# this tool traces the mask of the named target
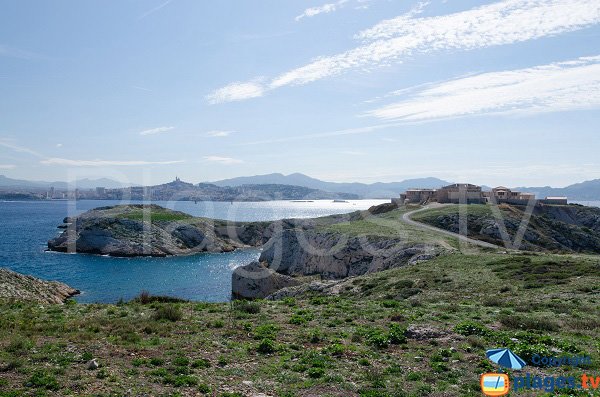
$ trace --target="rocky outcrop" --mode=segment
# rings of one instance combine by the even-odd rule
[[[256,299],[260,298],[264,298],[273,293],[283,288],[300,285],[300,281],[294,278],[280,274],[267,267],[265,263],[253,262],[250,264],[236,268],[232,275],[232,294],[234,298]]]
[[[380,271],[405,265],[412,262],[429,259],[437,254],[436,248],[425,244],[407,244],[400,239],[372,238],[349,236],[337,233],[320,232],[311,230],[285,229],[274,236],[265,244],[259,260],[268,263],[270,268],[280,273],[293,276],[319,275],[326,279],[338,279]]]
[[[241,241],[216,232],[216,227],[222,227],[221,221],[193,217],[187,214],[171,210],[155,205],[122,205],[124,206],[103,207],[92,210],[73,218],[65,218],[64,231],[57,237],[47,242],[49,250],[64,252],[76,252],[125,257],[138,256],[159,256],[184,255],[202,252],[227,252],[247,245]]]
[[[54,281],[46,281],[30,276],[20,274],[4,268],[0,268],[0,299],[4,299],[22,301],[29,301],[50,304],[61,304],[68,298],[73,296],[79,294],[79,291],[65,284]]]

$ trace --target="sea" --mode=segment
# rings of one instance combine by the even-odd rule
[[[221,302],[230,300],[231,286],[231,274],[235,268],[249,263],[259,257],[260,249],[242,249],[229,253],[203,253],[191,256],[158,258],[121,258],[84,254],[66,254],[46,251],[47,241],[61,232],[57,227],[66,216],[73,216],[97,207],[141,202],[132,201],[88,200],[70,201],[51,200],[47,201],[0,201],[0,266],[47,280],[61,281],[82,292],[75,299],[82,303],[115,303],[121,299],[130,300],[144,290],[156,295],[167,295],[195,301]],[[289,218],[308,218],[359,211],[389,200],[352,200],[345,202],[334,202],[330,200],[308,201],[228,202],[154,201],[159,205],[198,216],[235,221],[265,221]]]

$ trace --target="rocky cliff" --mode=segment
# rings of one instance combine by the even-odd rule
[[[49,304],[58,304],[63,303],[66,299],[79,293],[79,291],[65,284],[54,281],[46,281],[30,276],[20,274],[4,268],[0,268],[0,299],[4,299],[22,301],[30,301]]]
[[[308,230],[288,229],[280,232],[274,236],[266,243],[260,256],[260,260],[268,263],[269,267],[280,273],[294,276],[319,275],[326,279],[337,279],[380,271],[404,265],[408,263],[432,258],[435,254],[434,247],[424,244],[410,244],[398,238],[366,237],[350,236],[338,233]]]
[[[280,289],[293,287],[310,289],[329,285],[328,283],[314,282],[301,287],[289,283],[290,280],[301,280],[309,276],[316,276],[320,279],[329,280],[337,280],[385,270],[431,259],[446,249],[437,244],[423,241],[418,242],[400,233],[392,233],[384,227],[378,228],[382,217],[396,224],[399,213],[393,212],[398,207],[387,204],[366,211],[343,215],[309,220],[288,220],[270,225],[264,232],[271,236],[265,244],[259,260],[262,265],[253,264],[236,269],[232,277],[232,291],[234,296],[248,298],[275,296]],[[372,233],[356,235],[329,229],[334,225],[345,225],[349,230],[355,226],[359,228],[367,222]]]

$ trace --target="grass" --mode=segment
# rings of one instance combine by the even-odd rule
[[[438,245],[449,247],[457,247],[458,243],[455,238],[434,233],[405,223],[401,220],[403,214],[419,207],[414,208],[409,206],[400,208],[384,213],[376,215],[364,215],[359,218],[345,222],[322,226],[320,230],[327,232],[333,232],[352,237],[387,238],[396,238],[409,243],[418,243]]]
[[[151,222],[168,222],[189,220],[195,218],[192,216],[182,212],[169,210],[155,206],[151,206],[148,210],[143,210],[140,208],[136,208],[122,214],[119,214],[118,217],[133,220],[141,221],[147,218],[151,220]]]
[[[430,261],[346,280],[341,284],[341,296],[311,295],[278,301],[219,303],[174,302],[139,298],[121,305],[83,304],[56,306],[3,302],[0,306],[0,396],[154,395],[159,396],[230,395],[249,396],[261,393],[271,396],[480,396],[479,374],[496,369],[485,357],[485,349],[507,346],[527,360],[534,354],[590,354],[594,363],[587,369],[527,367],[527,372],[544,376],[599,374],[600,366],[598,319],[600,312],[598,257],[577,255],[508,255],[494,254],[464,255],[458,253],[439,257]],[[87,371],[86,363],[95,357],[101,368]],[[551,262],[551,272],[527,273]],[[530,282],[543,279],[543,287],[528,288]],[[544,278],[559,271],[562,283],[555,283],[556,277]],[[544,395],[524,392],[518,395]]]
[[[568,283],[571,278],[576,277],[582,277],[591,274],[598,274],[600,271],[600,262],[596,260],[592,260],[565,258],[557,257],[553,260],[548,260],[543,257],[536,257],[524,256],[519,258],[515,258],[501,259],[491,264],[494,266],[494,272],[501,278],[507,280],[516,280],[523,281],[525,288],[539,288],[552,285]],[[590,286],[590,292],[594,291],[593,286]]]

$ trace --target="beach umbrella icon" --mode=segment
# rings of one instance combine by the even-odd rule
[[[526,366],[526,362],[519,357],[510,350],[505,348],[506,349],[492,349],[486,351],[486,356],[493,362],[504,368],[508,368],[517,370],[521,369]]]

